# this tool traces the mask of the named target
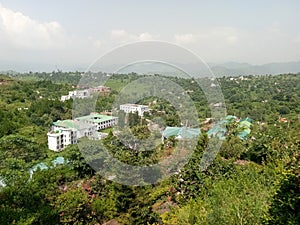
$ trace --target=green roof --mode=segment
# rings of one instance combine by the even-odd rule
[[[217,124],[208,131],[207,132],[208,136],[216,136],[223,140],[225,139],[227,131],[226,124],[228,124],[231,120],[235,120],[237,119],[235,116],[229,115],[217,122]],[[253,120],[247,117],[245,118],[240,120],[238,124],[239,129],[241,130],[238,134],[238,135],[240,138],[245,140],[247,137],[251,132],[251,127]]]
[[[91,127],[91,125],[83,123],[78,121],[70,120],[59,120],[55,122],[53,122],[53,125],[60,127],[75,129],[82,129]]]
[[[66,159],[65,161],[64,157],[58,157],[53,160],[52,161],[52,162],[55,168],[58,164],[59,165],[65,164]]]
[[[32,169],[33,172],[34,170],[34,172],[38,170],[38,169],[43,170],[47,170],[48,168],[48,166],[43,162],[40,163],[35,165]]]
[[[240,122],[247,121],[251,123],[252,124],[254,122],[253,119],[252,119],[248,117],[241,119]]]
[[[172,137],[170,136],[175,136],[181,138],[186,138],[191,139],[196,137],[200,135],[201,131],[200,132],[200,128],[196,128],[178,127],[166,127],[164,131],[162,133],[163,136],[167,138]]]
[[[251,123],[251,122],[244,120],[245,121],[241,121],[238,126],[241,128],[246,128],[244,129],[249,128],[250,128],[252,124]]]
[[[107,121],[118,117],[108,116],[109,115],[96,114],[92,114],[90,115],[84,116],[76,118],[76,120],[83,121],[88,121],[98,123]]]

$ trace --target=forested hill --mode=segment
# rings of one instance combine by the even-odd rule
[[[250,135],[244,140],[236,136],[240,132],[238,124],[234,121],[226,124],[227,131],[220,151],[212,163],[203,171],[199,170],[201,158],[208,149],[209,138],[206,132],[208,127],[212,127],[211,122],[205,123],[211,115],[206,98],[194,80],[174,77],[168,78],[178,84],[193,101],[198,112],[201,134],[196,141],[196,147],[188,163],[171,177],[158,183],[144,186],[126,186],[104,178],[95,172],[83,157],[77,145],[70,145],[61,152],[53,152],[47,148],[47,133],[54,121],[72,118],[73,100],[60,101],[60,97],[75,89],[81,77],[81,72],[67,73],[59,71],[50,74],[40,73],[6,76],[0,74],[0,224],[50,224],[153,224],[178,225],[205,224],[209,225],[238,224],[300,224],[300,80],[300,74],[284,74],[276,76],[257,76],[221,77],[217,79],[220,85],[225,99],[227,114],[242,118],[250,118],[252,122]],[[107,129],[108,136],[100,141],[90,141],[95,145],[101,143],[114,158],[131,165],[153,164],[165,159],[172,154],[180,141],[170,136],[162,143],[158,132],[159,143],[148,151],[140,151],[122,143],[111,129]],[[176,110],[168,101],[154,96],[143,99],[138,103],[150,105],[151,113],[141,118],[134,114],[128,115],[129,131],[138,139],[144,140],[150,137],[150,125],[162,121],[165,126],[180,126],[180,119]],[[99,96],[96,102],[95,111],[112,110],[113,104],[123,87],[139,78],[137,74],[110,75],[105,85],[113,88],[109,95]],[[59,157],[66,159],[66,163],[53,167],[53,161]],[[28,173],[33,168],[37,168],[32,176]],[[43,163],[45,169],[35,167]],[[101,166],[105,167],[107,162],[103,161]],[[84,143],[85,139],[80,139],[79,143]],[[138,86],[134,91],[139,91]]]
[[[19,73],[9,73],[7,74],[13,78],[14,78],[22,80],[46,80],[51,81],[57,83],[62,83],[77,84],[80,80],[82,77],[82,72],[77,71],[75,72],[63,72],[59,70],[55,71],[53,71],[49,73],[43,72],[39,72]]]

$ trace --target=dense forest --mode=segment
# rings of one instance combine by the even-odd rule
[[[205,127],[201,127],[202,131],[189,162],[172,176],[157,183],[141,186],[127,186],[104,178],[93,169],[82,154],[77,145],[71,145],[60,152],[53,152],[47,148],[47,133],[54,121],[72,118],[73,100],[60,101],[60,97],[77,88],[77,84],[82,76],[80,72],[68,73],[58,71],[50,73],[37,73],[17,74],[9,76],[0,74],[0,224],[171,224],[209,224],[213,225],[234,224],[300,224],[300,74],[285,74],[274,76],[270,75],[216,78],[224,96],[227,114],[242,118],[252,118],[251,133],[247,139],[239,139],[236,134],[238,127],[234,122],[228,125],[228,132],[219,152],[211,164],[204,170],[199,170],[200,161],[207,149],[209,139]],[[154,163],[171,154],[178,141],[171,137],[165,142],[157,144],[151,152],[130,148],[119,141],[111,130],[107,130],[108,136],[101,141],[114,157],[129,165],[141,165]],[[129,128],[138,139],[146,139],[151,135],[147,125],[159,117],[166,126],[180,126],[180,120],[174,107],[168,101],[152,96],[141,100],[140,104],[150,104],[151,112],[142,118],[133,113],[128,116]],[[98,96],[95,108],[99,112],[113,109],[114,101],[123,87],[139,78],[137,74],[111,75],[105,85],[113,88],[109,96]],[[199,117],[199,126],[211,115],[205,96],[192,79],[176,77],[167,77],[186,91],[195,104]],[[29,171],[32,167],[42,162],[52,169],[38,169],[31,178]],[[67,163],[53,167],[51,162],[58,157],[65,157]],[[120,121],[125,115],[119,114]]]

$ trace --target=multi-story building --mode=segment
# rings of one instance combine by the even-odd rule
[[[126,113],[133,113],[138,112],[139,117],[140,116],[143,116],[144,112],[149,112],[149,107],[145,105],[133,104],[123,104],[121,105],[120,106],[120,110],[124,111]]]
[[[96,131],[96,127],[94,125],[85,123],[78,121],[76,119],[74,120],[59,120],[53,123],[52,130],[68,129],[72,129],[76,130],[76,137],[79,138],[86,136],[87,137],[92,137],[93,133]]]
[[[54,122],[52,126],[51,131],[47,133],[48,139],[48,148],[54,151],[60,151],[64,149],[68,145],[72,144],[76,144],[79,138],[86,137],[90,139],[100,139],[105,136],[97,131],[105,129],[116,125],[118,121],[117,117],[110,116],[94,113],[93,114],[86,116],[76,118],[73,120],[61,120]]]
[[[79,121],[69,120],[65,120],[59,121],[61,120],[54,122],[51,131],[47,133],[48,139],[48,148],[54,151],[59,151],[63,149],[68,145],[77,143],[78,139],[85,136],[89,138],[93,138],[93,136],[97,128],[93,125],[88,124],[79,122]]]
[[[76,118],[75,120],[96,126],[96,129],[99,130],[105,129],[113,126],[117,124],[118,122],[118,117],[111,116],[99,114],[97,113],[91,113],[90,115]]]
[[[62,129],[58,129],[48,132],[47,137],[48,135],[48,148],[54,151],[60,151],[70,144],[74,144],[77,143],[76,130],[72,129],[64,128],[60,128]]]

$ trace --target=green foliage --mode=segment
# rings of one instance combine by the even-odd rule
[[[73,145],[69,146],[65,149],[64,150],[61,155],[70,162],[68,164],[68,167],[69,165],[71,170],[76,172],[78,177],[81,178],[88,176],[94,175],[96,173],[95,172],[86,161],[79,150],[78,146],[76,145]]]
[[[0,139],[0,161],[4,162],[3,161],[8,158],[12,158],[24,160],[26,162],[30,162],[34,160],[36,160],[44,156],[45,152],[34,142],[28,138],[20,135],[10,135],[4,137]]]
[[[300,158],[298,154],[288,166],[289,170],[284,173],[280,181],[278,190],[274,196],[269,210],[269,216],[266,220],[266,224],[272,225],[295,224],[300,224],[300,213],[299,215],[300,207]]]
[[[57,194],[59,185],[63,185],[67,181],[72,179],[72,176],[66,168],[59,168],[57,169],[40,171],[34,174],[33,179],[29,182],[28,171],[19,172],[14,178],[14,182],[9,181],[5,182],[9,185],[1,190],[0,195],[0,212],[1,224],[59,224],[59,215],[56,209],[50,205],[53,200],[55,195]]]
[[[223,224],[261,224],[262,216],[267,212],[267,204],[270,198],[270,191],[272,180],[272,175],[251,164],[249,166],[242,168],[237,168],[236,173],[229,178],[224,179],[220,178],[216,180],[206,178],[207,187],[196,200],[192,200],[186,205],[173,211],[170,215],[164,215],[165,224],[210,224],[214,225]]]

